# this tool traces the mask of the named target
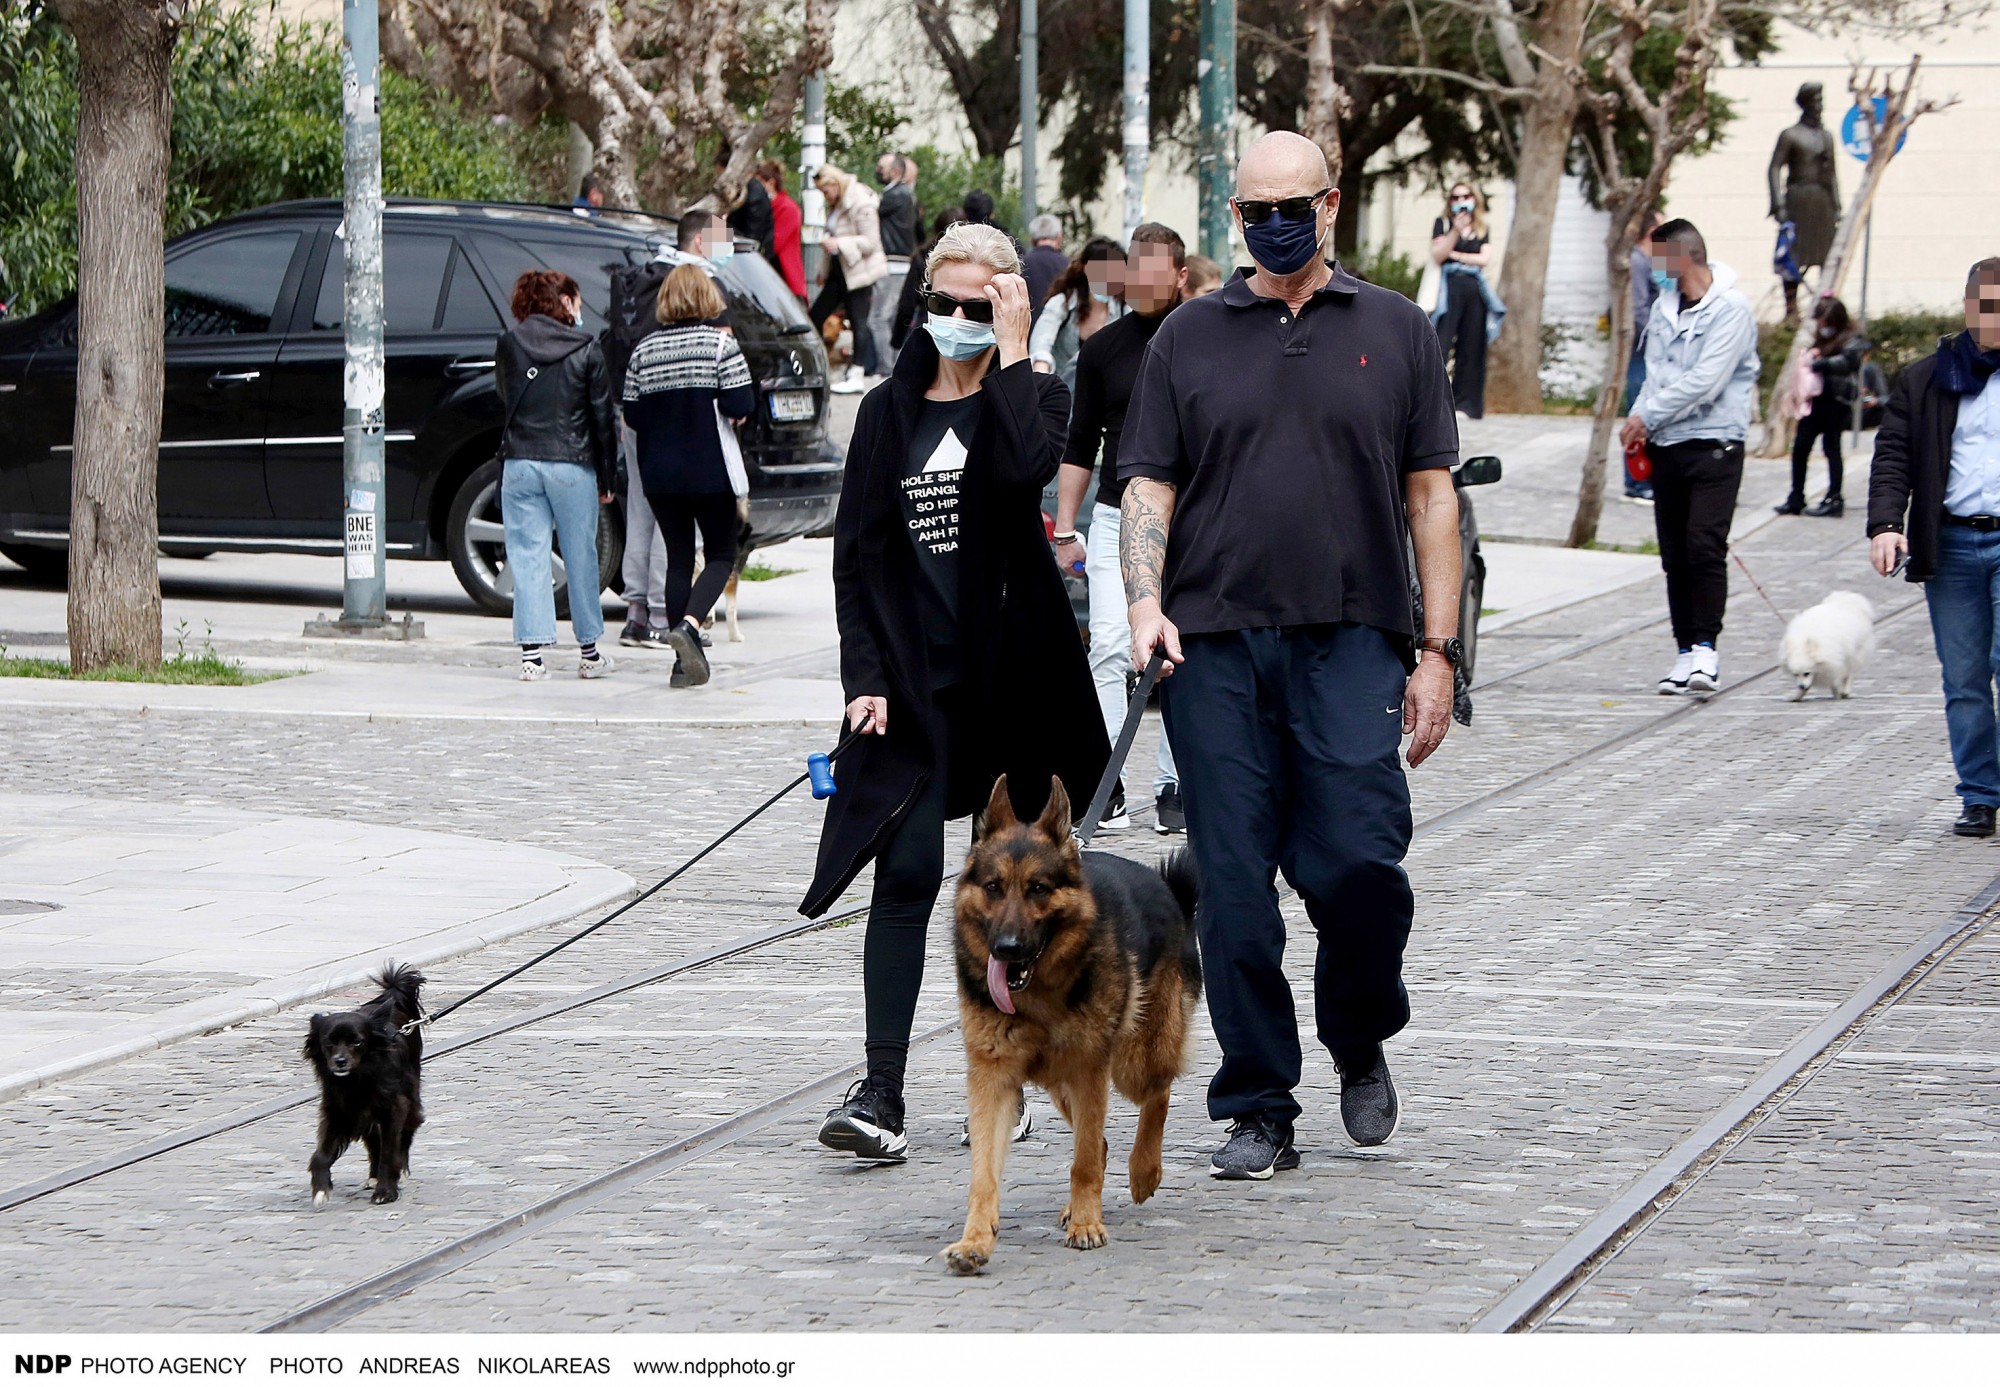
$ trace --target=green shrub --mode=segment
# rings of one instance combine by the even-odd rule
[[[1417,295],[1422,275],[1421,267],[1406,254],[1395,252],[1385,245],[1375,247],[1357,259],[1350,269],[1358,277],[1366,282],[1391,289],[1414,301]]]
[[[1872,315],[1862,330],[1874,344],[1874,356],[1893,385],[1905,366],[1936,351],[1939,339],[1962,331],[1965,325],[1962,310],[1947,312],[1897,312]]]
[[[174,52],[172,160],[166,206],[166,233],[170,237],[247,208],[292,198],[340,196],[343,181],[339,42],[331,24],[259,24],[251,7],[197,7]],[[0,20],[0,147],[0,295],[17,312],[31,312],[73,291],[76,275],[74,154],[77,80],[74,44],[46,10],[10,9]],[[389,195],[497,200],[551,197],[545,171],[558,166],[546,147],[560,135],[496,125],[426,88],[385,69],[381,87],[384,187]]]

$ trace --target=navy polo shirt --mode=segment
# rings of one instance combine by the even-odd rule
[[[1453,398],[1437,336],[1423,311],[1399,293],[1359,281],[1335,265],[1331,280],[1295,314],[1284,301],[1255,295],[1241,269],[1220,292],[1184,304],[1168,315],[1147,349],[1121,438],[1119,477],[1156,479],[1177,487],[1164,568],[1163,611],[1186,634],[1351,621],[1413,636],[1404,498],[1407,473],[1456,465],[1458,444]]]

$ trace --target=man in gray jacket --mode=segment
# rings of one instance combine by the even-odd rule
[[[1736,289],[1737,273],[1725,264],[1709,262],[1703,237],[1690,222],[1676,218],[1655,228],[1648,241],[1652,277],[1659,290],[1644,337],[1646,380],[1620,435],[1627,449],[1643,443],[1652,462],[1656,528],[1678,658],[1657,689],[1662,694],[1711,693],[1720,685],[1717,646],[1727,600],[1727,540],[1739,489],[1759,367],[1756,326],[1749,300]]]

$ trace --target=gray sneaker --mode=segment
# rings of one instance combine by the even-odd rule
[[[1300,1162],[1299,1153],[1292,1143],[1291,1127],[1270,1117],[1257,1116],[1239,1120],[1232,1125],[1229,1139],[1212,1159],[1210,1173],[1213,1178],[1232,1180],[1268,1180],[1275,1171],[1296,1169]]]
[[[1360,1147],[1371,1147],[1383,1144],[1394,1135],[1400,1120],[1399,1101],[1383,1054],[1379,1046],[1367,1068],[1351,1070],[1339,1064],[1342,1085],[1341,1110],[1343,1124],[1349,1136]]]

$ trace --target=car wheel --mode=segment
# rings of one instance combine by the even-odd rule
[[[26,544],[0,544],[0,553],[28,572],[34,578],[41,581],[67,582],[68,552],[66,547],[61,548]]]
[[[1462,669],[1468,685],[1473,681],[1477,657],[1479,617],[1483,604],[1485,569],[1483,556],[1475,549],[1461,595],[1461,612],[1459,636],[1463,649]]]
[[[512,614],[514,585],[507,561],[500,492],[503,463],[493,458],[472,471],[460,485],[447,514],[446,541],[447,555],[463,588],[477,605],[496,616]],[[599,507],[598,548],[600,578],[617,586],[623,551],[623,523],[616,503]],[[558,541],[552,563],[557,616],[562,619],[569,617],[567,579]]]

